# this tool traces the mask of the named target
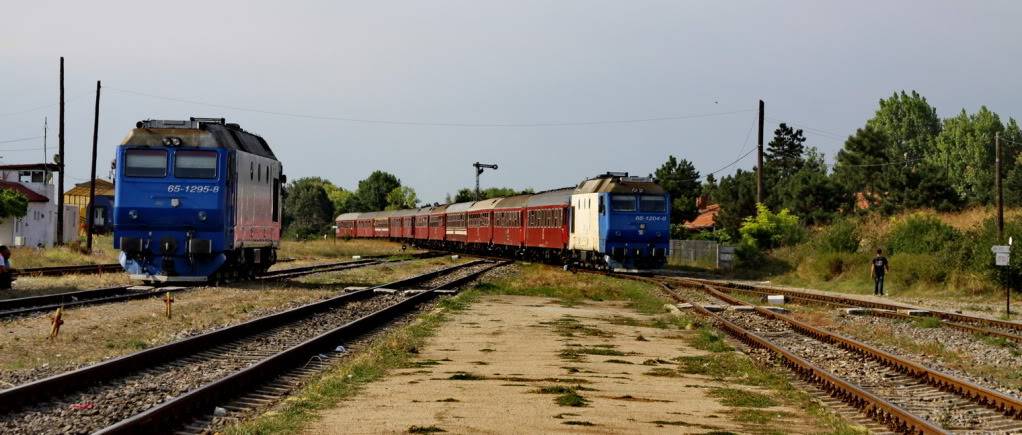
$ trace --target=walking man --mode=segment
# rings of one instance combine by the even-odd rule
[[[14,269],[12,268],[10,263],[11,251],[6,245],[0,245],[0,290],[11,290],[13,281],[14,281],[13,274]]]
[[[870,270],[871,276],[874,280],[875,285],[874,294],[878,296],[884,296],[884,279],[885,275],[889,270],[889,266],[888,259],[882,255],[882,249],[877,248],[876,255],[872,260]]]

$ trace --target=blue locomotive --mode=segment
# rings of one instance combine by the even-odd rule
[[[115,249],[120,249],[120,263],[134,278],[152,282],[201,281],[249,277],[266,271],[275,261],[281,233],[281,187],[286,181],[281,165],[264,139],[220,118],[193,118],[186,120],[147,120],[138,122],[118,148],[116,159],[116,189],[113,214]]]

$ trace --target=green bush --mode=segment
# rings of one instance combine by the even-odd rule
[[[826,252],[821,254],[806,256],[801,267],[802,271],[808,273],[814,280],[830,281],[849,271],[855,271],[857,267],[862,273],[866,274],[869,261],[867,255],[843,252]]]
[[[787,209],[783,209],[778,213],[771,212],[765,205],[757,204],[757,216],[746,217],[739,230],[742,238],[741,244],[760,249],[770,249],[782,246],[790,246],[798,243],[804,239],[805,231],[799,223],[798,217],[790,213]]]
[[[1022,284],[1022,246],[1013,243],[1009,267],[999,267],[994,265],[994,256],[990,249],[994,245],[1007,244],[1007,240],[1010,236],[1014,241],[1022,241],[1022,220],[1016,219],[1005,222],[1004,233],[1004,239],[999,241],[997,235],[996,220],[992,218],[984,221],[977,229],[967,232],[963,237],[964,243],[955,251],[963,268],[986,275],[993,281],[999,285],[1019,289]]]
[[[890,263],[891,273],[887,274],[887,279],[902,288],[906,288],[918,283],[926,283],[931,284],[944,282],[948,276],[950,269],[941,255],[929,254],[913,254],[903,253],[892,257]]]
[[[957,244],[962,238],[962,234],[954,228],[944,223],[931,214],[916,213],[909,216],[893,225],[888,236],[888,250],[891,255],[902,253],[918,254],[937,253],[943,253],[948,254],[957,250]]]
[[[860,244],[861,237],[857,222],[850,219],[841,219],[835,221],[829,226],[820,231],[814,239],[814,246],[818,252],[831,253],[853,253],[858,251]]]

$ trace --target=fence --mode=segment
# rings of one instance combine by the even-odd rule
[[[670,245],[670,251],[669,264],[692,265],[717,268],[721,265],[718,260],[721,248],[720,244],[714,241],[700,240],[671,240]]]

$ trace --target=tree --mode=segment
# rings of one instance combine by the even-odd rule
[[[884,194],[884,183],[881,178],[891,162],[889,151],[890,139],[883,133],[868,126],[859,130],[847,139],[842,149],[838,152],[834,169],[834,179],[849,192],[862,194],[869,203],[877,203]]]
[[[956,116],[944,120],[942,130],[936,139],[936,152],[929,161],[936,166],[944,168],[949,182],[958,193],[969,202],[975,204],[991,204],[994,198],[994,179],[993,175],[994,155],[994,133],[1002,133],[1007,140],[1002,142],[1002,152],[1006,162],[1012,162],[1012,156],[1018,155],[1020,148],[1017,142],[1011,138],[1022,136],[1014,120],[1009,120],[1007,128],[1002,124],[998,115],[984,106],[977,112],[970,115],[963,110]]]
[[[416,208],[420,202],[414,189],[406,186],[402,186],[394,189],[387,194],[387,205],[386,210],[398,210]]]
[[[720,205],[720,211],[716,217],[716,224],[721,228],[733,239],[737,239],[739,235],[739,229],[745,217],[754,215],[756,211],[756,176],[754,171],[746,171],[739,169],[734,175],[722,177],[714,193],[713,200]]]
[[[783,123],[775,130],[774,137],[768,144],[764,166],[767,172],[771,173],[774,181],[790,176],[802,168],[805,162],[804,157],[806,139],[801,129],[796,130]]]
[[[936,109],[929,104],[925,98],[913,90],[909,95],[905,91],[895,92],[890,98],[879,100],[879,107],[872,118],[867,121],[866,126],[884,134],[889,138],[896,149],[892,150],[893,154],[903,155],[907,153],[912,156],[920,158],[932,155],[935,151],[934,146],[934,140],[941,130],[941,119],[937,116]]]
[[[327,195],[322,179],[314,178],[302,178],[292,181],[286,188],[287,195],[284,202],[283,219],[284,232],[289,237],[304,239],[331,232],[330,228],[333,223],[334,215],[333,205]]]
[[[668,192],[672,201],[671,220],[675,223],[680,223],[694,219],[699,213],[696,204],[696,199],[700,193],[700,175],[692,163],[685,159],[678,159],[671,155],[665,163],[655,171],[654,175],[659,184]]]
[[[759,249],[771,249],[776,247],[796,244],[804,238],[804,231],[800,225],[798,217],[790,213],[788,209],[783,209],[778,213],[773,213],[764,204],[757,204],[755,216],[749,216],[744,219],[740,229],[742,244]]]
[[[365,179],[359,181],[357,190],[354,194],[354,211],[367,212],[384,210],[388,204],[388,195],[396,188],[401,186],[400,180],[395,176],[386,172],[377,170],[372,173]]]
[[[481,189],[480,194],[482,199],[487,199],[512,196],[523,194],[530,194],[534,193],[533,189],[526,189],[519,191],[512,188],[504,187],[492,187],[494,188]],[[470,202],[476,200],[475,192],[474,189],[467,188],[459,189],[453,198],[448,200],[448,203]]]
[[[27,213],[27,207],[28,203],[27,199],[22,193],[11,190],[3,189],[0,192],[0,219],[10,217],[24,217]]]

